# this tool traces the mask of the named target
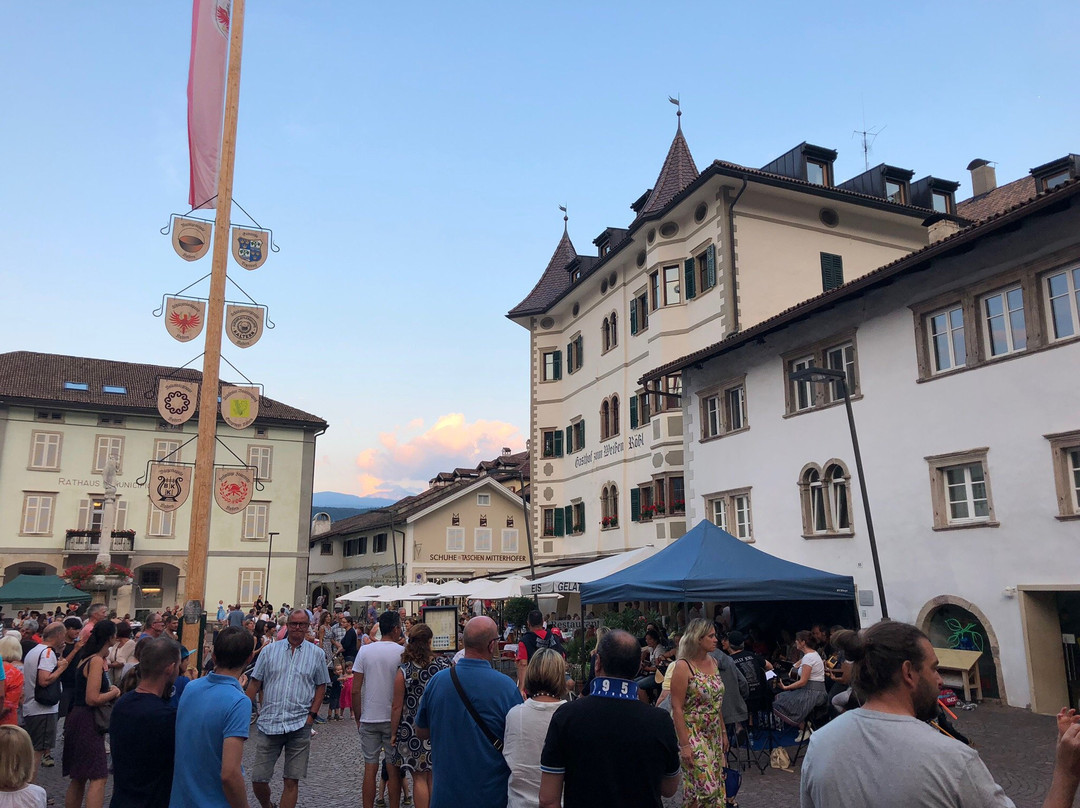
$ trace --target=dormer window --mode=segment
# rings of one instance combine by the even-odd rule
[[[885,195],[888,200],[897,204],[906,204],[906,184],[894,179],[886,177],[885,182]]]
[[[1035,178],[1039,192],[1047,191],[1058,187],[1080,176],[1080,155],[1071,154],[1032,169],[1030,173]]]
[[[1070,178],[1068,171],[1063,171],[1045,178],[1043,182],[1044,190],[1049,190],[1059,186],[1067,182]]]
[[[807,160],[806,165],[806,178],[809,183],[826,186],[830,184],[828,180],[829,176],[829,164],[813,160]]]
[[[952,195],[948,193],[940,191],[933,191],[931,197],[932,209],[937,212],[947,214],[952,213]]]

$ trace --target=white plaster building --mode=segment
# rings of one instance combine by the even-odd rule
[[[120,463],[117,480],[117,524],[111,540],[112,560],[135,571],[134,586],[121,588],[110,605],[123,615],[184,602],[191,500],[171,514],[152,508],[145,486],[135,482],[146,473],[148,462],[170,455],[170,460],[194,463],[197,417],[176,428],[163,422],[156,409],[157,380],[166,375],[198,381],[200,373],[150,365],[19,351],[0,355],[0,572],[7,581],[21,573],[58,574],[70,566],[92,563],[99,544],[104,502],[103,468],[109,453],[117,453]],[[231,516],[212,504],[206,591],[207,610],[214,613],[218,599],[249,606],[259,595],[298,604],[304,598],[316,438],[328,428],[325,420],[263,396],[257,420],[248,428],[236,431],[219,418],[216,464],[237,465],[237,458],[256,467],[263,485],[245,511]]]
[[[573,557],[581,559],[677,538],[686,531],[682,413],[676,395],[681,388],[678,373],[668,374],[647,391],[637,382],[644,372],[751,326],[797,302],[925,246],[931,238],[924,223],[935,210],[946,223],[955,221],[954,183],[929,177],[911,183],[913,172],[881,165],[839,185],[833,181],[834,151],[804,143],[759,170],[717,160],[699,173],[679,128],[654,186],[631,206],[636,216],[628,228],[609,228],[594,240],[596,256],[578,255],[566,231],[537,285],[507,316],[530,333],[530,435],[533,452],[532,524],[539,558]],[[739,390],[732,390],[729,418],[739,418]]]
[[[1070,155],[1064,176],[1034,169],[1028,202],[1006,209],[1021,186],[987,187],[967,208],[990,216],[981,223],[645,374],[645,383],[683,373],[687,520],[712,519],[741,537],[773,555],[855,578],[864,626],[881,616],[846,409],[833,387],[791,381],[788,374],[809,364],[845,370],[852,396],[890,617],[922,626],[937,646],[956,641],[958,629],[985,650],[980,665],[986,694],[1045,713],[1080,699],[1076,637],[1080,630],[1080,227],[1080,160]],[[722,416],[725,392],[735,385],[745,391],[743,420],[732,427]]]

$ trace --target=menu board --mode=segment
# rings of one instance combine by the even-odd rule
[[[459,650],[457,624],[458,609],[454,606],[430,606],[423,609],[423,620],[432,631],[433,636],[431,647],[434,652],[455,652]]]

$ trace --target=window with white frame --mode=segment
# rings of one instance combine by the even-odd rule
[[[1018,285],[984,296],[981,300],[983,336],[988,358],[1023,351],[1027,346],[1027,335],[1022,287]]]
[[[478,493],[476,499],[476,505],[483,507],[487,507],[491,505],[491,493]]]
[[[706,440],[748,428],[744,378],[724,383],[701,393],[701,439]]]
[[[180,451],[181,441],[176,439],[156,439],[154,445],[154,460],[158,462],[167,460],[170,462],[177,462],[181,461]]]
[[[155,537],[173,537],[175,529],[175,511],[163,511],[151,505],[149,514],[148,535]]]
[[[264,569],[242,568],[238,571],[238,601],[241,606],[250,606],[264,594]]]
[[[1057,497],[1059,509],[1058,519],[1080,519],[1080,429],[1075,431],[1046,435],[1051,447]]]
[[[320,555],[327,556],[332,556],[334,553],[334,549],[333,542],[328,541],[320,542]]]
[[[681,270],[679,265],[664,267],[663,272],[664,294],[664,305],[670,306],[681,302]]]
[[[269,502],[250,502],[246,509],[243,524],[243,532],[242,536],[244,540],[266,540],[268,536]]]
[[[1052,339],[1059,340],[1080,334],[1080,267],[1048,274],[1044,279],[1047,310],[1047,318],[1052,334]]]
[[[96,441],[95,456],[93,469],[94,473],[104,473],[109,456],[115,455],[117,459],[117,474],[122,473],[124,438],[115,436],[98,435]]]
[[[542,353],[541,360],[541,365],[542,381],[547,382],[560,380],[562,371],[562,354],[560,350],[550,350]]]
[[[931,365],[933,372],[938,373],[966,366],[966,346],[963,310],[959,304],[929,315],[926,319],[926,325],[931,353]]]
[[[56,493],[28,492],[24,494],[20,535],[50,535],[52,531],[52,523],[56,502]]]
[[[79,530],[100,530],[104,519],[105,501],[104,497],[89,497],[80,501],[78,520]],[[114,503],[115,507],[115,521],[114,530],[126,530],[126,518],[128,506],[127,501],[121,498],[117,498]]]
[[[474,528],[474,548],[476,552],[492,552],[492,529],[488,527]]]
[[[384,553],[387,551],[388,537],[388,533],[378,533],[373,536],[372,545],[372,552],[376,554]]]
[[[745,488],[714,493],[705,497],[707,518],[719,527],[742,541],[753,542],[750,488]]]
[[[827,463],[823,469],[814,463],[806,465],[800,474],[799,482],[804,538],[851,535],[853,531],[852,506],[850,492],[850,475],[845,464],[838,460],[832,460]]]
[[[563,457],[563,430],[559,428],[547,428],[541,430],[542,457]]]
[[[31,441],[31,450],[29,468],[36,470],[59,470],[60,462],[62,439],[62,433],[33,431]]]
[[[258,478],[262,481],[268,481],[272,479],[272,466],[273,448],[270,446],[254,445],[248,445],[248,465],[254,467]]]
[[[446,546],[447,552],[463,552],[465,548],[465,532],[464,528],[458,527],[448,527],[446,534]]]
[[[501,535],[501,553],[518,553],[518,530],[515,528],[507,528],[502,530]]]
[[[824,384],[810,381],[797,381],[790,378],[791,374],[815,367],[841,371],[845,374],[845,381],[848,393],[853,399],[862,396],[858,369],[858,352],[854,333],[849,332],[801,349],[784,356],[786,411],[791,415],[834,404],[843,400],[838,382]]]
[[[999,525],[995,518],[990,484],[988,461],[988,449],[984,448],[927,457],[930,471],[932,500],[935,530]]]

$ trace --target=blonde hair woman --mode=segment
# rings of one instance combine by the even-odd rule
[[[34,764],[34,754],[30,737],[26,731],[17,726],[3,725],[0,729],[0,805],[21,808],[46,808],[47,796],[43,788],[30,782],[33,776]]]
[[[550,721],[555,711],[563,705],[566,692],[566,663],[561,654],[550,648],[541,648],[535,652],[525,671],[524,687],[528,700],[510,709],[505,721],[503,756],[511,771],[508,783],[508,808],[524,808],[538,805],[541,775],[539,762]]]
[[[671,684],[672,715],[678,739],[680,756],[684,769],[684,804],[689,808],[723,805],[725,801],[723,769],[726,755],[727,737],[721,711],[724,689],[716,662],[708,655],[717,648],[716,630],[712,622],[701,618],[690,621],[682,636]]]

